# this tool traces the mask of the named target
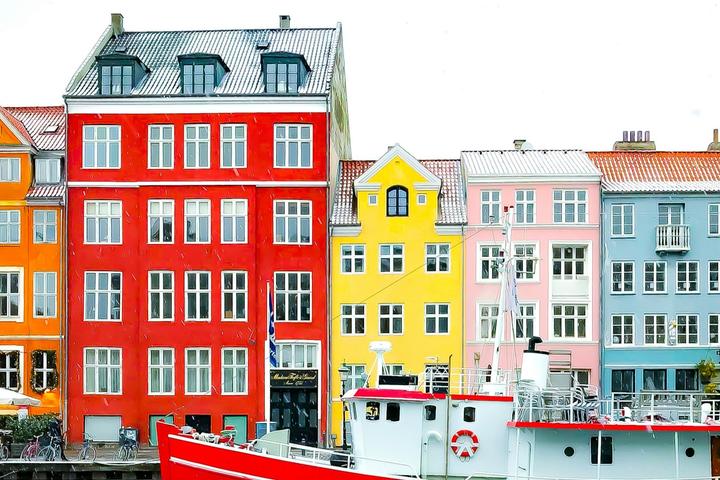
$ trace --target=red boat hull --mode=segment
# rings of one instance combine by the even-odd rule
[[[324,465],[310,464],[290,459],[270,456],[243,449],[198,441],[187,435],[183,435],[175,425],[158,422],[157,429],[162,480],[225,480],[229,479],[268,480],[383,480],[401,477],[368,475],[352,470]]]

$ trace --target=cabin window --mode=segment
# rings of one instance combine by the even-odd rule
[[[695,452],[694,448],[691,447],[686,449],[685,453],[688,458],[692,458],[695,454]]]
[[[386,414],[386,420],[395,422],[400,420],[400,403],[387,403]]]
[[[379,420],[380,414],[380,406],[379,402],[372,401],[366,403],[366,420],[374,421]]]
[[[613,456],[612,437],[602,437],[601,441],[600,460],[600,464],[613,464]],[[598,437],[591,437],[591,463],[597,466],[598,460]]]
[[[430,421],[434,421],[436,418],[436,406],[432,405],[428,405],[424,407],[425,413],[425,420]]]
[[[351,419],[353,420],[357,420],[356,404],[354,403],[352,403],[350,413],[351,411]]]
[[[564,451],[565,456],[570,457],[572,457],[574,454],[574,448],[569,446],[565,448]]]
[[[463,417],[465,422],[474,422],[475,420],[475,408],[473,407],[465,407],[463,413]]]

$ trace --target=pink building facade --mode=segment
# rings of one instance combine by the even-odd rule
[[[556,371],[571,371],[580,383],[599,384],[600,294],[600,174],[584,152],[572,150],[518,150],[504,151],[465,151],[461,156],[467,177],[468,225],[465,235],[465,367],[487,369],[492,361],[497,322],[498,305],[501,287],[497,264],[505,239],[503,231],[506,206],[512,221],[511,250],[504,255],[514,263],[520,311],[513,317],[505,315],[499,365],[502,370],[520,369],[523,352],[531,335],[544,339],[539,348],[550,352],[550,367]]]

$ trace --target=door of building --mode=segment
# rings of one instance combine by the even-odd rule
[[[290,442],[312,446],[317,446],[318,442],[318,370],[273,370],[270,375],[271,385],[270,421],[276,422],[276,429],[290,429]]]
[[[156,423],[161,420],[167,423],[174,423],[174,417],[171,413],[170,415],[150,415],[149,420],[149,442],[151,446],[157,446],[157,432]]]
[[[720,477],[720,436],[711,436],[711,473],[713,478]]]
[[[236,432],[235,437],[235,444],[243,443],[247,442],[247,415],[223,415],[223,429],[229,426],[233,426]]]

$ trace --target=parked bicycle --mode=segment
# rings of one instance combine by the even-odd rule
[[[0,430],[0,461],[4,461],[8,459],[10,454],[10,446],[12,442],[11,435],[13,431],[7,430]]]
[[[55,436],[51,436],[50,439],[49,444],[41,449],[38,455],[38,460],[51,461],[59,461],[61,457],[61,451],[60,447],[61,439]]]
[[[80,461],[87,461],[94,462],[97,454],[96,449],[92,444],[92,438],[89,434],[85,433],[82,447],[79,452],[77,458]]]
[[[137,436],[138,432],[136,428],[121,427],[119,433],[119,448],[115,455],[115,459],[121,461],[132,461],[137,458],[138,446]]]
[[[25,446],[22,451],[20,457],[21,460],[30,461],[37,459],[41,449],[40,438],[43,435],[35,435]]]

